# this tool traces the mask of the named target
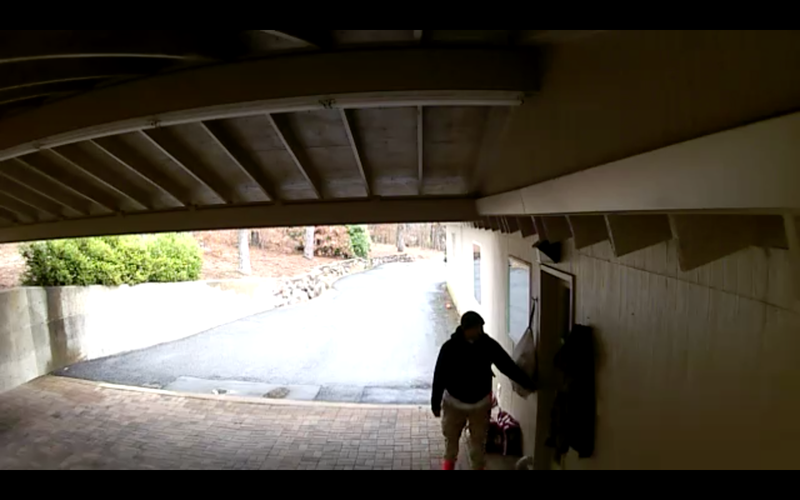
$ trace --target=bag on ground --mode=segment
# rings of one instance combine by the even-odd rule
[[[488,440],[487,441],[487,453],[513,457],[522,456],[523,451],[521,427],[516,420],[504,411],[500,410],[496,419],[494,417],[490,424]]]

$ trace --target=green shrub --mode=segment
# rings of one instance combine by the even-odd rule
[[[164,234],[155,235],[108,237],[47,241],[28,244],[21,247],[21,253],[27,266],[22,280],[25,286],[79,286],[102,285],[108,286],[133,285],[151,282],[173,282],[198,280],[202,269],[202,250],[191,235]]]
[[[370,251],[370,238],[368,230],[366,226],[349,225],[347,228],[350,239],[350,246],[354,255],[361,258],[368,258]]]

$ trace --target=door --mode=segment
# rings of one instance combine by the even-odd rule
[[[554,359],[562,345],[562,340],[572,328],[574,307],[573,290],[574,278],[570,275],[541,265],[539,302],[540,312],[539,339],[539,375],[540,385],[537,395],[537,424],[534,466],[536,470],[549,470],[561,468],[560,464],[554,462],[554,450],[545,445],[550,429],[551,415],[558,385],[557,375],[554,366]]]

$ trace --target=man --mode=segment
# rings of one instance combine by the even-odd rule
[[[476,312],[467,312],[461,319],[461,325],[441,349],[435,371],[431,404],[434,416],[442,419],[442,426],[446,447],[443,470],[454,470],[459,452],[459,441],[464,428],[468,426],[470,437],[470,458],[473,469],[482,471],[485,467],[485,451],[492,406],[493,365],[512,380],[522,386],[531,390],[535,389],[533,381],[514,362],[501,346],[484,332],[484,319]]]

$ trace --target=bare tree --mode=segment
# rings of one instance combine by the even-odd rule
[[[315,252],[315,233],[316,229],[313,225],[306,228],[304,251],[304,257],[309,260],[313,260]]]
[[[397,234],[396,239],[397,249],[399,253],[404,253],[406,249],[405,239],[405,235],[406,225],[404,224],[397,224]]]
[[[250,257],[249,232],[248,230],[239,230],[238,235],[239,259],[239,272],[244,275],[249,275],[252,273]]]

